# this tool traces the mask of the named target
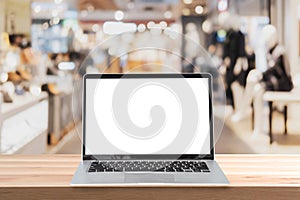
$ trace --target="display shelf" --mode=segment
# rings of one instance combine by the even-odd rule
[[[2,103],[1,106],[0,131],[0,153],[2,154],[27,153],[31,154],[40,153],[44,153],[46,150],[47,141],[48,119],[48,97],[47,93],[42,93],[38,96],[34,96],[28,93],[24,93],[26,94],[20,96],[16,95],[12,97],[14,103]]]

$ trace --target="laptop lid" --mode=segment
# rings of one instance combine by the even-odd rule
[[[83,160],[107,160],[130,159],[128,160],[175,159],[214,159],[213,126],[212,95],[211,83],[213,78],[208,74],[150,74],[88,74],[84,76],[83,111],[83,145],[82,152]]]

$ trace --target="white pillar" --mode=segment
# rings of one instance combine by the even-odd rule
[[[271,0],[271,19],[271,24],[275,26],[277,29],[279,42],[284,45],[284,5],[285,1],[279,0]]]
[[[298,72],[300,72],[299,57],[299,25],[298,12],[298,8],[300,5],[300,1],[298,0],[287,0],[283,2],[285,2],[284,9],[284,42],[287,53],[287,54],[289,61],[292,75],[293,75]]]
[[[2,34],[5,30],[5,6],[6,0],[0,0],[0,37],[2,37]],[[0,38],[0,56],[2,56],[1,54],[2,48],[1,50],[2,44],[2,38]],[[0,140],[1,142],[1,137]],[[1,131],[0,133],[1,135]]]
[[[7,1],[3,0],[0,0],[0,33],[4,32],[5,26],[5,2]]]

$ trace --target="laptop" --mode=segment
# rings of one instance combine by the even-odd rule
[[[71,181],[71,185],[77,186],[98,185],[225,185],[229,183],[226,177],[214,159],[214,145],[212,95],[212,77],[208,74],[170,74],[166,73],[156,74],[88,74],[84,76],[83,103],[83,118],[82,159]]]

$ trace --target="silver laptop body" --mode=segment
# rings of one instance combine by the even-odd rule
[[[212,95],[212,77],[208,74],[89,74],[84,76],[83,103],[83,122],[82,159],[71,181],[71,185],[77,186],[116,185],[227,185],[229,182],[217,163],[214,159],[213,124]],[[188,82],[193,87],[192,91],[199,94],[194,103],[199,103],[199,98],[205,97],[203,100],[206,105],[201,105],[198,114],[196,108],[188,108],[191,116],[182,109],[182,120],[186,120],[181,123],[180,131],[185,126],[183,123],[193,123],[192,115],[199,115],[199,121],[204,121],[207,117],[207,123],[202,128],[201,122],[197,127],[194,136],[190,135],[183,130],[182,135],[177,136],[170,141],[166,141],[167,145],[163,148],[159,146],[157,142],[152,144],[154,149],[147,149],[149,143],[152,138],[141,141],[128,133],[125,137],[121,136],[113,141],[111,135],[118,135],[114,133],[115,127],[121,126],[123,122],[113,126],[108,132],[110,120],[108,120],[110,113],[105,110],[113,104],[113,109],[117,108],[117,112],[122,111],[123,102],[128,103],[127,95],[123,93],[117,94],[110,92],[110,88],[116,92],[123,91],[129,88],[138,85],[147,85],[141,89],[148,90],[144,95],[141,90],[140,97],[145,96],[147,102],[163,100],[164,94],[168,99],[168,95],[160,92],[162,85],[166,85],[165,89],[175,90],[175,96],[176,92],[175,86],[180,91],[185,90],[184,85]],[[193,142],[190,142],[185,148],[175,141],[184,141],[184,138],[192,138]],[[156,114],[152,109],[154,116],[154,120],[162,115],[159,109]],[[140,142],[144,142],[145,148],[134,149]],[[194,106],[190,96],[189,99],[182,101],[187,101],[190,106]],[[207,127],[208,133],[200,133],[204,127]],[[206,83],[207,88],[201,86],[201,81]],[[138,102],[138,96],[135,100],[131,95],[132,101]],[[185,98],[183,94],[178,94],[179,98]],[[172,97],[170,97],[169,104],[172,104]],[[124,127],[131,131],[130,127]],[[202,120],[201,115],[205,118]],[[171,134],[170,139],[173,133],[165,133]],[[174,83],[178,82],[178,86]],[[138,113],[138,109],[134,111]],[[204,169],[200,168],[204,165]]]

